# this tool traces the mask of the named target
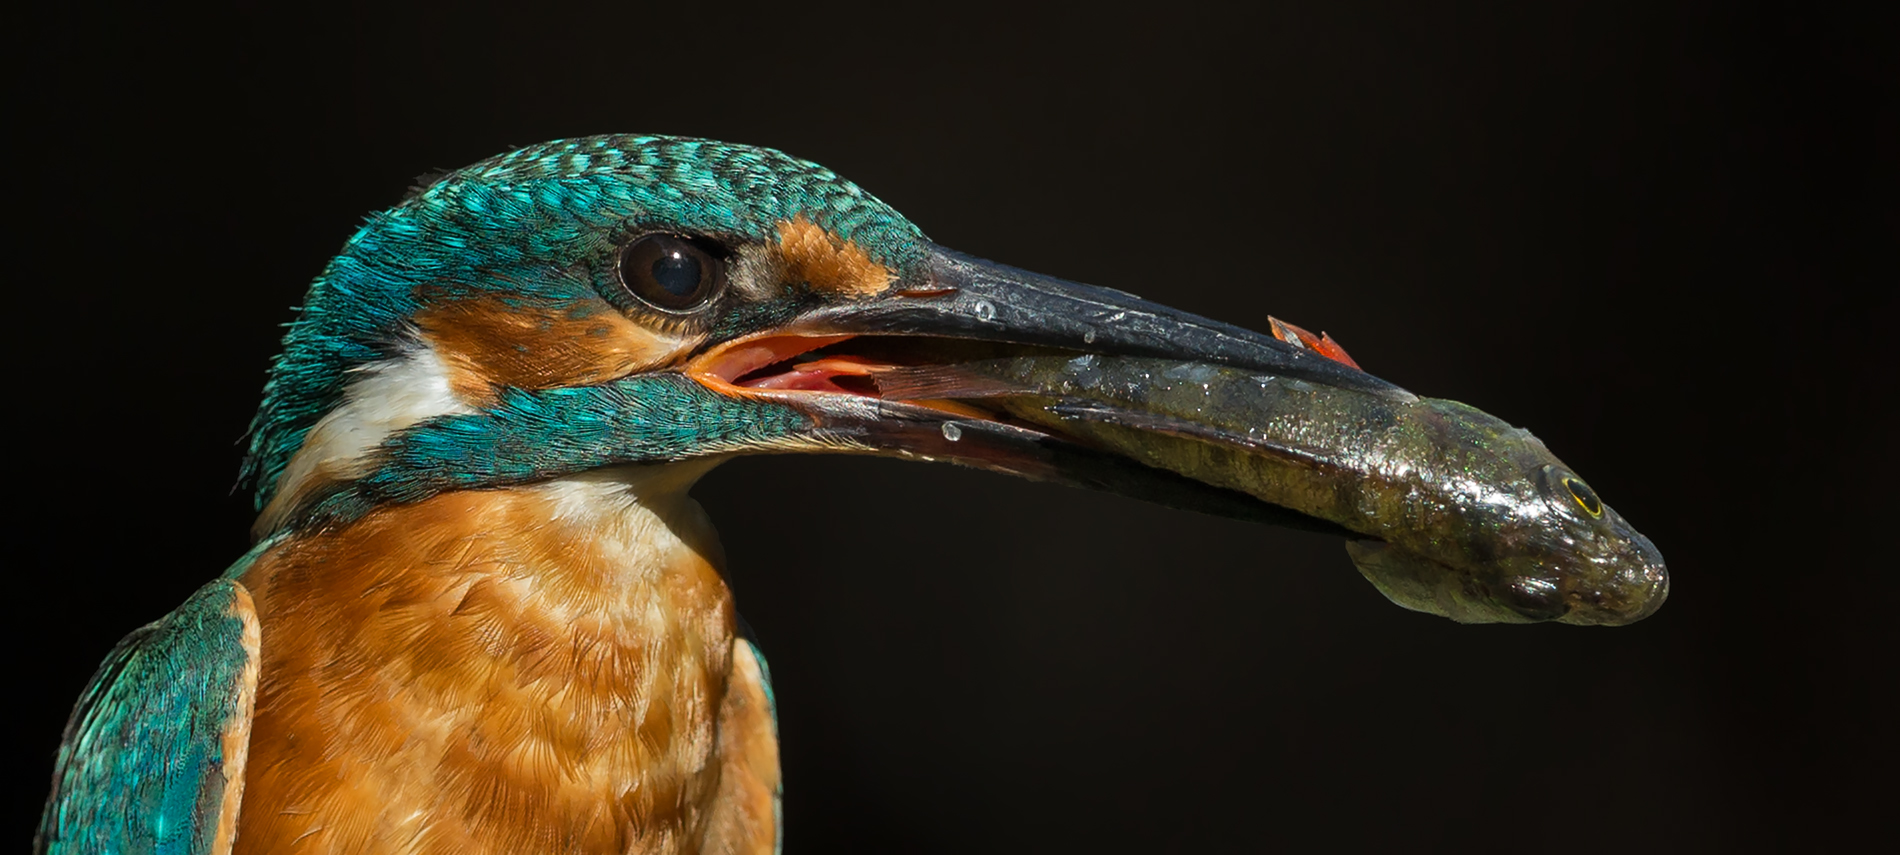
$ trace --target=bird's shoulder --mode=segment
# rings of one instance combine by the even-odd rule
[[[732,665],[719,718],[720,791],[703,831],[702,850],[759,853],[778,853],[782,840],[782,781],[780,769],[775,696],[765,658],[748,637],[742,635],[733,639]]]
[[[36,839],[36,851],[51,853],[90,851],[212,853],[230,852],[235,830],[257,682],[260,629],[249,593],[241,583],[227,577],[206,584],[170,614],[129,634],[108,655],[73,709],[57,756],[53,786]]]

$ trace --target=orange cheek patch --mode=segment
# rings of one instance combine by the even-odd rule
[[[540,389],[600,383],[663,365],[674,359],[689,344],[685,338],[652,330],[624,317],[606,304],[583,304],[566,308],[508,304],[492,297],[447,303],[421,312],[415,321],[450,372],[450,383],[457,395],[468,401],[488,401],[499,386]]]
[[[895,272],[873,260],[858,245],[841,240],[803,216],[780,222],[778,250],[787,273],[792,279],[806,282],[817,291],[858,296],[868,296],[883,292],[897,279]]]

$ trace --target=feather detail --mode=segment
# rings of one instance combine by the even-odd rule
[[[724,768],[719,730],[732,662],[734,619],[716,535],[685,489],[713,462],[598,471],[509,490],[463,491],[372,511],[353,524],[292,537],[261,557],[245,577],[257,600],[265,653],[252,742],[251,773],[237,851],[370,852],[692,852],[710,823]]]

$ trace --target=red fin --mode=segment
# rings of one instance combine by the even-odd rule
[[[1356,369],[1363,370],[1338,343],[1323,332],[1317,336],[1302,328],[1269,316],[1271,330],[1275,337],[1283,341],[1305,349],[1309,349],[1321,355]]]
[[[1320,339],[1315,348],[1321,353],[1326,356],[1356,369],[1363,370],[1349,354],[1334,340],[1327,334],[1322,331]]]

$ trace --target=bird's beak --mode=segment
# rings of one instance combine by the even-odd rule
[[[927,279],[863,300],[822,307],[772,330],[723,343],[689,362],[685,373],[722,395],[778,400],[811,416],[815,446],[953,462],[1138,497],[1149,501],[1234,517],[1341,533],[1334,525],[1259,502],[1253,498],[1149,467],[1044,428],[1018,423],[939,384],[893,383],[891,377],[916,377],[920,368],[1031,353],[1071,352],[1213,363],[1406,400],[1410,393],[1324,353],[1293,335],[1284,340],[1183,312],[1123,292],[1069,282],[932,247]]]

